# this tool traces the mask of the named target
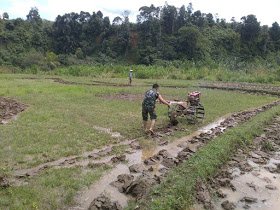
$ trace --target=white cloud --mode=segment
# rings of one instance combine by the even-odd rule
[[[10,6],[6,12],[8,13],[10,17],[17,17],[26,18],[26,15],[29,13],[30,9],[36,5],[36,0],[27,0],[23,1],[17,0],[11,0],[10,3],[11,6]]]

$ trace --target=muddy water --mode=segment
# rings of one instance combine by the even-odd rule
[[[164,149],[168,151],[172,155],[176,156],[183,148],[177,146],[181,144],[181,143],[185,143],[192,139],[195,136],[199,135],[200,133],[204,133],[209,131],[213,128],[219,126],[221,122],[223,122],[224,118],[220,118],[215,122],[208,125],[202,128],[188,136],[184,137],[173,142],[167,145],[161,146],[147,146],[141,149],[143,150],[138,150],[131,154],[126,155],[127,164],[119,164],[112,170],[107,174],[101,177],[99,181],[92,185],[87,189],[83,191],[79,195],[76,200],[79,205],[70,209],[88,209],[92,201],[96,198],[101,194],[105,194],[106,196],[110,197],[111,201],[116,201],[123,207],[127,206],[127,203],[130,197],[124,194],[119,192],[117,188],[110,185],[110,183],[116,181],[117,176],[123,174],[129,174],[130,172],[128,166],[135,164],[143,163],[143,161],[155,155],[160,151]],[[153,169],[153,173],[156,174],[161,167],[162,167],[159,162],[151,166]],[[136,176],[141,174],[133,174]]]
[[[111,135],[111,137],[116,138],[123,138],[119,132],[112,132],[112,129],[108,128],[105,128],[97,126],[93,126],[93,128],[97,130]]]
[[[192,144],[195,148],[196,145],[189,142],[194,136],[197,136],[202,133],[206,133],[210,131],[210,130],[219,126],[225,119],[225,117],[221,117],[223,118],[219,118],[218,120],[203,127],[189,135],[176,140],[177,141],[172,142],[167,145],[159,146],[154,147],[156,148],[143,148],[142,155],[143,153],[142,158],[143,160],[148,158],[151,157],[157,153],[162,150],[166,150],[172,155],[175,157],[182,149],[180,146],[180,144],[186,143],[188,146],[192,146]]]
[[[102,176],[99,181],[92,185],[87,189],[80,193],[80,194],[77,198],[77,203],[78,201],[79,205],[70,209],[74,210],[79,209],[88,209],[92,201],[100,195],[103,194],[110,197],[111,201],[117,201],[122,207],[127,206],[127,203],[130,197],[122,193],[120,193],[116,187],[109,185],[114,181],[115,181],[117,176],[123,174],[130,174],[129,170],[128,165],[131,165],[142,162],[142,151],[139,150],[132,154],[127,155],[127,159],[128,163],[126,164],[119,164],[114,167],[110,172]]]
[[[222,210],[221,204],[225,199],[236,204],[236,210],[244,210],[246,203],[242,200],[245,196],[258,199],[255,203],[249,203],[250,209],[273,210],[280,210],[280,175],[278,174],[269,172],[265,167],[269,166],[271,167],[275,167],[275,164],[280,164],[280,159],[278,155],[277,160],[272,158],[267,165],[264,166],[256,164],[250,161],[247,162],[254,168],[251,172],[240,175],[238,169],[234,169],[236,170],[235,178],[230,182],[236,187],[236,191],[232,191],[231,189],[227,188],[221,188],[222,192],[228,196],[226,198],[216,203],[214,209]],[[269,189],[265,186],[269,185],[275,187],[275,189]]]
[[[123,164],[118,164],[115,168],[101,178],[98,182],[93,185],[87,190],[80,195],[79,199],[80,205],[76,207],[71,208],[69,208],[73,210],[80,209],[88,209],[93,199],[97,198],[102,193],[108,196],[109,195],[112,201],[118,201],[121,206],[125,206],[127,205],[128,197],[124,194],[120,193],[117,188],[110,185],[109,183],[110,183],[115,180],[118,175],[122,174],[129,173],[129,170],[127,166]]]

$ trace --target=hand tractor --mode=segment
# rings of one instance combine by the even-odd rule
[[[203,120],[205,116],[205,112],[204,107],[200,102],[200,97],[201,93],[197,91],[192,92],[188,93],[187,100],[185,101],[170,101],[170,106],[168,111],[168,115],[170,119],[170,123],[173,125],[177,125],[178,123],[177,117],[185,117],[188,123],[193,124],[197,123]]]

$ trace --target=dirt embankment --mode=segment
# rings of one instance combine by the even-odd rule
[[[88,83],[78,82],[69,81],[59,78],[45,78],[48,79],[53,80],[55,82],[68,85],[78,85],[95,86],[108,86],[123,87],[127,87],[131,86],[129,84],[125,84],[109,82],[96,81],[92,81],[92,83]],[[28,79],[30,79],[29,77]]]
[[[258,94],[263,94],[280,96],[280,87],[278,86],[274,86],[266,84],[262,84],[242,83],[229,83],[218,82],[214,83],[209,83],[199,84],[198,86],[202,88],[214,89],[218,89],[235,91],[239,91]]]
[[[200,182],[197,183],[197,201],[207,209],[222,209],[229,210],[238,209],[236,210],[247,209],[278,210],[280,205],[280,131],[280,118],[278,115],[271,124],[264,129],[264,133],[254,139],[254,143],[249,150],[239,149],[235,155],[228,164],[221,168],[217,174],[206,183]],[[199,204],[195,207],[198,208]]]
[[[26,105],[16,101],[16,100],[8,98],[2,97],[0,97],[0,124],[4,124],[8,123],[10,119],[16,118],[17,114],[18,114],[26,109],[27,106]]]

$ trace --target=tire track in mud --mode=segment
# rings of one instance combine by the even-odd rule
[[[103,176],[99,181],[95,183],[86,190],[80,192],[76,198],[77,206],[69,208],[72,209],[121,209],[126,206],[129,199],[140,199],[145,196],[151,187],[160,183],[167,174],[169,170],[183,162],[188,160],[197,150],[208,142],[224,132],[224,130],[233,127],[250,119],[254,116],[271,108],[280,105],[280,101],[277,101],[258,108],[233,114],[225,119],[219,120],[217,124],[211,125],[194,133],[191,135],[180,139],[167,145],[157,147],[152,151],[145,151],[143,149],[131,154],[126,155],[127,164],[123,163],[119,164],[108,173]],[[148,155],[144,153],[150,153]]]

